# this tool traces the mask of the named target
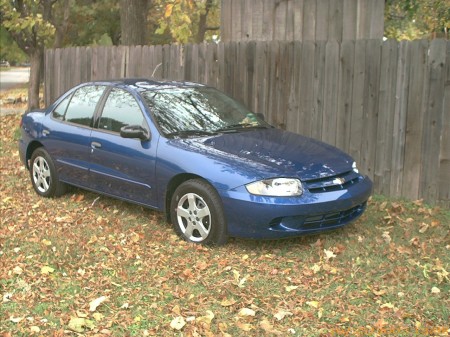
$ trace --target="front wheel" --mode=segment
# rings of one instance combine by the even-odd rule
[[[171,200],[171,220],[177,233],[184,239],[191,242],[205,244],[213,244],[220,245],[226,243],[227,239],[227,234],[225,217],[223,213],[222,202],[214,188],[204,181],[200,179],[193,179],[185,182],[176,189]]]
[[[45,149],[41,148],[37,148],[33,153],[31,157],[30,166],[30,171],[31,181],[34,189],[40,196],[47,197],[55,197],[59,196],[63,194],[65,190],[65,184],[60,182],[58,179],[57,173],[52,160],[50,156]]]

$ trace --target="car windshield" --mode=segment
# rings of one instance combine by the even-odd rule
[[[223,93],[213,88],[205,87],[182,87],[178,88],[173,88],[153,90],[148,90],[141,93],[161,130],[167,136],[198,136],[212,134],[220,132],[236,132],[258,128],[266,128],[270,126],[250,111],[243,105],[229,97]]]

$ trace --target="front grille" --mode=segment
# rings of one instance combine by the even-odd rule
[[[366,206],[366,203],[364,203],[347,210],[336,212],[328,213],[320,215],[307,217],[302,225],[302,229],[316,229],[323,228],[332,227],[350,222],[361,214],[364,210]]]
[[[363,203],[346,210],[325,213],[316,215],[306,216],[295,216],[272,219],[270,228],[273,230],[280,230],[284,231],[294,230],[307,232],[312,231],[340,227],[358,218],[364,211],[366,207],[366,202]]]
[[[337,175],[333,176],[316,179],[303,182],[303,187],[311,193],[322,193],[326,192],[337,191],[347,189],[351,186],[357,183],[363,179],[359,174],[353,171],[349,171],[342,174]]]

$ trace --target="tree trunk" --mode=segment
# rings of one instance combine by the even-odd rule
[[[41,71],[42,70],[41,65],[42,65],[41,61],[43,57],[43,50],[40,48],[36,48],[30,55],[30,61],[31,65],[30,70],[29,86],[28,91],[28,111],[39,108],[40,107],[39,96],[39,91]]]
[[[147,38],[148,27],[147,26],[147,17],[150,1],[151,0],[121,0],[120,5],[121,31],[121,45],[144,45],[148,43]]]
[[[196,43],[200,43],[204,41],[207,28],[207,17],[212,5],[212,0],[207,0],[205,6],[205,12],[200,15],[198,29],[196,40]]]

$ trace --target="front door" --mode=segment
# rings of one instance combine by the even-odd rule
[[[131,93],[119,88],[113,88],[107,97],[96,128],[91,132],[90,185],[95,189],[113,196],[151,206],[156,206],[156,190],[154,185],[156,156],[156,140],[150,139],[146,140],[123,138],[119,135],[121,127],[128,125],[139,125],[149,131],[147,122],[136,100]]]

